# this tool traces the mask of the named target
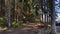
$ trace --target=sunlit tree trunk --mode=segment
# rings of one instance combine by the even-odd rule
[[[17,16],[18,12],[17,13],[18,5],[18,0],[15,0],[15,17],[14,18],[17,24],[18,20],[18,14]]]
[[[11,7],[10,0],[5,0],[5,4],[6,12],[6,20],[8,24],[8,27],[11,27]]]

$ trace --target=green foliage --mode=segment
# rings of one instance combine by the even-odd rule
[[[11,27],[16,28],[17,27],[21,27],[22,25],[22,23],[21,22],[17,22],[17,24],[15,21],[11,23]]]
[[[5,18],[1,18],[0,16],[0,21],[3,21],[4,19]]]
[[[0,17],[0,27],[6,27],[7,25],[6,21],[4,17]]]

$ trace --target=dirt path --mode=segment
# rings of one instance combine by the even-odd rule
[[[3,30],[1,28],[0,33],[1,34],[37,34],[36,30],[37,28],[37,24],[31,23],[29,24],[23,24],[24,26],[25,27],[21,28],[20,27],[15,29]],[[39,23],[38,25],[40,25]]]
[[[23,28],[12,29],[4,31],[0,31],[0,34],[36,34],[35,31],[35,29],[27,27]]]
[[[37,32],[37,29],[38,27],[37,26],[42,24],[39,24],[37,25],[37,23],[35,24],[34,23],[31,23],[31,24],[23,24],[24,26],[23,28],[19,27],[20,28],[12,29],[12,28],[8,30],[0,30],[0,34],[37,34],[38,32]],[[40,26],[39,26],[40,27]],[[59,28],[58,29],[59,29]],[[60,30],[59,30],[60,31]],[[59,34],[60,34],[60,33]]]

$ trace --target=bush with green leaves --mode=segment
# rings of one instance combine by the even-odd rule
[[[0,27],[6,27],[7,25],[6,21],[4,17],[0,17]]]
[[[22,23],[20,22],[15,22],[15,21],[11,23],[11,27],[15,28],[18,27],[22,26]]]

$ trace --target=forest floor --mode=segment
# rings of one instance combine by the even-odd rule
[[[27,23],[27,24],[23,24],[24,25],[24,27],[19,27],[14,29],[14,28],[10,28],[10,29],[5,28],[3,29],[3,28],[0,28],[0,34],[38,34],[37,29],[40,29],[43,28],[43,24],[40,23]],[[58,29],[58,34],[60,34],[60,30],[59,30],[60,29],[59,27],[56,28]],[[41,27],[41,28],[38,27]],[[40,26],[39,26],[40,25]],[[41,27],[42,26],[42,27]]]

